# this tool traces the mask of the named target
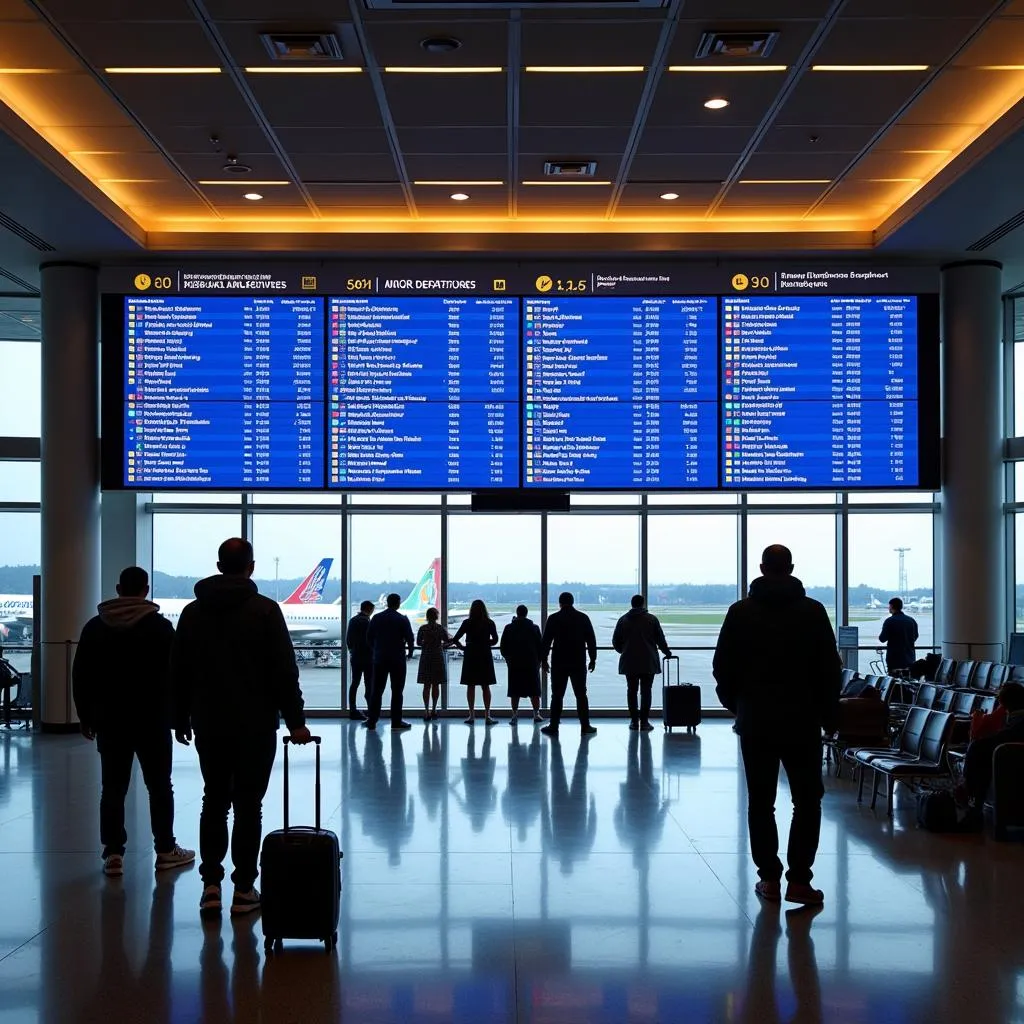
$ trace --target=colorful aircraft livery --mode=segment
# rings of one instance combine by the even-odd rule
[[[287,605],[320,603],[333,559],[328,557],[321,560],[315,568],[306,578],[282,603]]]
[[[438,556],[431,563],[424,572],[422,577],[399,607],[400,611],[407,615],[424,618],[427,607],[438,607],[438,597],[440,593],[440,567],[441,561]]]

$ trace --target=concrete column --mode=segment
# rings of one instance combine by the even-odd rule
[[[41,517],[41,573],[42,577],[40,718],[43,729],[60,730],[73,728],[76,719],[71,699],[68,669],[73,651],[66,641],[76,641],[85,622],[93,615],[99,598],[100,506],[98,432],[98,301],[97,268],[81,263],[56,261],[41,265],[42,358]]]
[[[941,328],[943,359],[943,475],[941,525],[941,574],[937,605],[941,603],[942,649],[946,657],[998,660],[1004,658],[1006,637],[1004,532],[1002,340],[1002,266],[992,261],[966,261],[945,266],[941,275]]]

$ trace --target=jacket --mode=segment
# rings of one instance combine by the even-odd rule
[[[612,646],[620,655],[618,669],[619,675],[643,675],[660,674],[661,667],[658,655],[659,650],[667,656],[671,654],[659,619],[644,608],[632,608],[618,619],[613,635]]]
[[[197,735],[231,732],[277,731],[282,716],[290,730],[305,725],[303,700],[293,646],[279,604],[259,594],[251,579],[217,574],[195,584],[196,599],[183,609],[176,632],[172,656],[176,730],[193,729]]]
[[[802,582],[792,577],[760,577],[752,582],[748,598],[732,604],[723,623],[712,665],[720,702],[736,715],[736,731],[742,736],[762,736],[780,739],[801,739],[820,735],[822,727],[831,732],[837,725],[842,668],[832,627],[823,604],[806,596]]]
[[[552,668],[574,669],[585,663],[587,655],[590,660],[596,660],[597,654],[596,638],[590,617],[571,606],[559,610],[548,617],[542,637],[542,655],[546,661],[550,653]]]
[[[535,672],[539,669],[542,659],[542,637],[538,626],[531,619],[516,617],[503,628],[500,641],[500,652],[508,666],[509,672]]]
[[[347,626],[345,642],[353,663],[361,665],[371,663],[371,652],[367,640],[367,633],[371,618],[361,612],[351,618]]]
[[[170,729],[172,722],[172,703],[170,665],[174,628],[159,612],[158,605],[140,597],[120,597],[100,603],[97,615],[87,622],[81,633],[72,668],[73,697],[80,723],[93,731],[133,731],[141,728]]]
[[[367,642],[372,651],[373,663],[391,663],[403,661],[408,653],[410,657],[415,645],[415,641],[410,621],[405,615],[394,609],[386,609],[373,616],[368,625]]]
[[[878,640],[887,644],[887,668],[891,670],[897,669],[910,668],[914,665],[916,658],[915,642],[918,638],[918,626],[916,620],[900,611],[889,616],[883,623]]]

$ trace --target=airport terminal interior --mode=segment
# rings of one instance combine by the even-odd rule
[[[1024,0],[152,0],[0,0],[0,1024],[28,1022],[666,1022],[1024,1022],[1023,772],[1006,744],[977,829],[923,828],[921,796],[957,789],[968,743],[994,710],[1000,686],[1024,674],[1024,234]],[[99,833],[100,757],[82,730],[70,679],[83,627],[132,564],[148,572],[152,599],[174,628],[231,536],[252,542],[257,590],[275,603],[293,645],[309,730],[320,738],[322,827],[337,834],[343,856],[336,942],[289,936],[275,949],[261,913],[201,915],[197,864],[155,871],[148,795],[138,763],[127,799],[123,875],[105,874]],[[874,733],[842,732],[822,744],[822,826],[814,873],[822,907],[757,896],[740,740],[718,696],[711,662],[729,606],[745,597],[770,544],[787,545],[807,595],[825,606],[852,700],[875,702]],[[586,680],[594,734],[583,732],[571,688],[559,730],[551,735],[552,675],[541,671],[538,720],[527,698],[512,721],[509,662],[493,648],[492,723],[467,698],[481,661],[446,648],[434,717],[419,684],[423,650],[409,660],[402,729],[364,724],[368,693],[354,682],[346,629],[365,601],[376,618],[391,600],[417,634],[432,607],[450,636],[482,599],[500,635],[521,606],[542,630],[567,591],[593,624],[597,658]],[[635,594],[659,620],[673,660],[654,678],[649,730],[632,728],[614,635]],[[197,850],[204,781],[194,746],[173,745],[176,843]],[[917,625],[916,656],[936,663],[897,679],[880,635],[896,596]],[[291,749],[290,824],[314,823],[314,749]],[[263,806],[263,835],[285,825],[280,749]],[[662,684],[688,684],[700,723],[677,721]],[[793,808],[784,771],[775,804],[783,853]],[[797,680],[803,652],[793,649],[763,675]],[[883,769],[862,746],[905,757],[900,770]]]

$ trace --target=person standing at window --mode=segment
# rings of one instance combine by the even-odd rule
[[[916,661],[915,644],[919,636],[917,621],[903,612],[903,601],[898,597],[893,597],[888,604],[890,615],[883,624],[878,640],[887,644],[886,661],[887,671],[891,674],[911,669]]]
[[[618,620],[613,635],[612,646],[620,654],[618,672],[627,678],[627,700],[630,717],[630,729],[648,732],[654,728],[649,722],[654,675],[661,673],[659,650],[668,658],[671,654],[660,621],[644,607],[643,595],[633,595],[630,610]]]
[[[575,695],[582,736],[594,735],[597,729],[590,724],[587,690],[587,672],[593,672],[596,666],[597,649],[595,633],[590,617],[574,608],[574,595],[564,591],[559,597],[559,610],[547,618],[542,639],[542,653],[546,669],[550,658],[550,673],[552,694],[550,724],[540,730],[547,735],[557,737],[566,689],[570,681]]]
[[[406,681],[407,668],[406,661],[413,656],[415,642],[409,618],[398,610],[402,599],[398,593],[390,593],[386,599],[386,609],[371,618],[367,633],[367,641],[372,651],[373,695],[369,706],[366,728],[376,729],[381,712],[383,693],[390,677],[392,691],[390,713],[392,730],[411,729],[411,724],[402,720],[404,686]]]
[[[522,698],[529,698],[534,711],[533,722],[538,723],[543,721],[540,711],[541,684],[540,671],[542,660],[542,637],[538,626],[528,618],[528,608],[524,605],[518,605],[514,619],[503,628],[499,649],[507,665],[508,683],[508,695],[511,701],[513,726],[517,725],[519,703]]]
[[[431,607],[426,610],[426,622],[418,629],[416,641],[421,650],[417,680],[422,687],[424,710],[424,721],[428,723],[438,718],[437,707],[441,686],[447,682],[444,648],[451,642],[450,634],[439,623],[439,613],[437,608]]]
[[[452,641],[453,645],[465,650],[461,675],[461,684],[467,687],[469,713],[465,723],[473,725],[475,717],[475,688],[478,684],[482,689],[486,725],[493,725],[497,722],[491,715],[491,687],[496,681],[491,650],[499,641],[495,625],[489,616],[484,601],[477,599],[471,603],[468,617],[460,626]],[[464,636],[466,641],[464,646],[459,642]]]
[[[351,679],[348,696],[349,719],[359,721],[365,721],[367,716],[357,708],[356,700],[360,681],[364,683],[364,697],[369,707],[373,687],[372,666],[372,653],[367,641],[367,632],[375,606],[372,601],[364,600],[360,605],[359,613],[351,618],[347,626],[345,642],[350,656]]]

